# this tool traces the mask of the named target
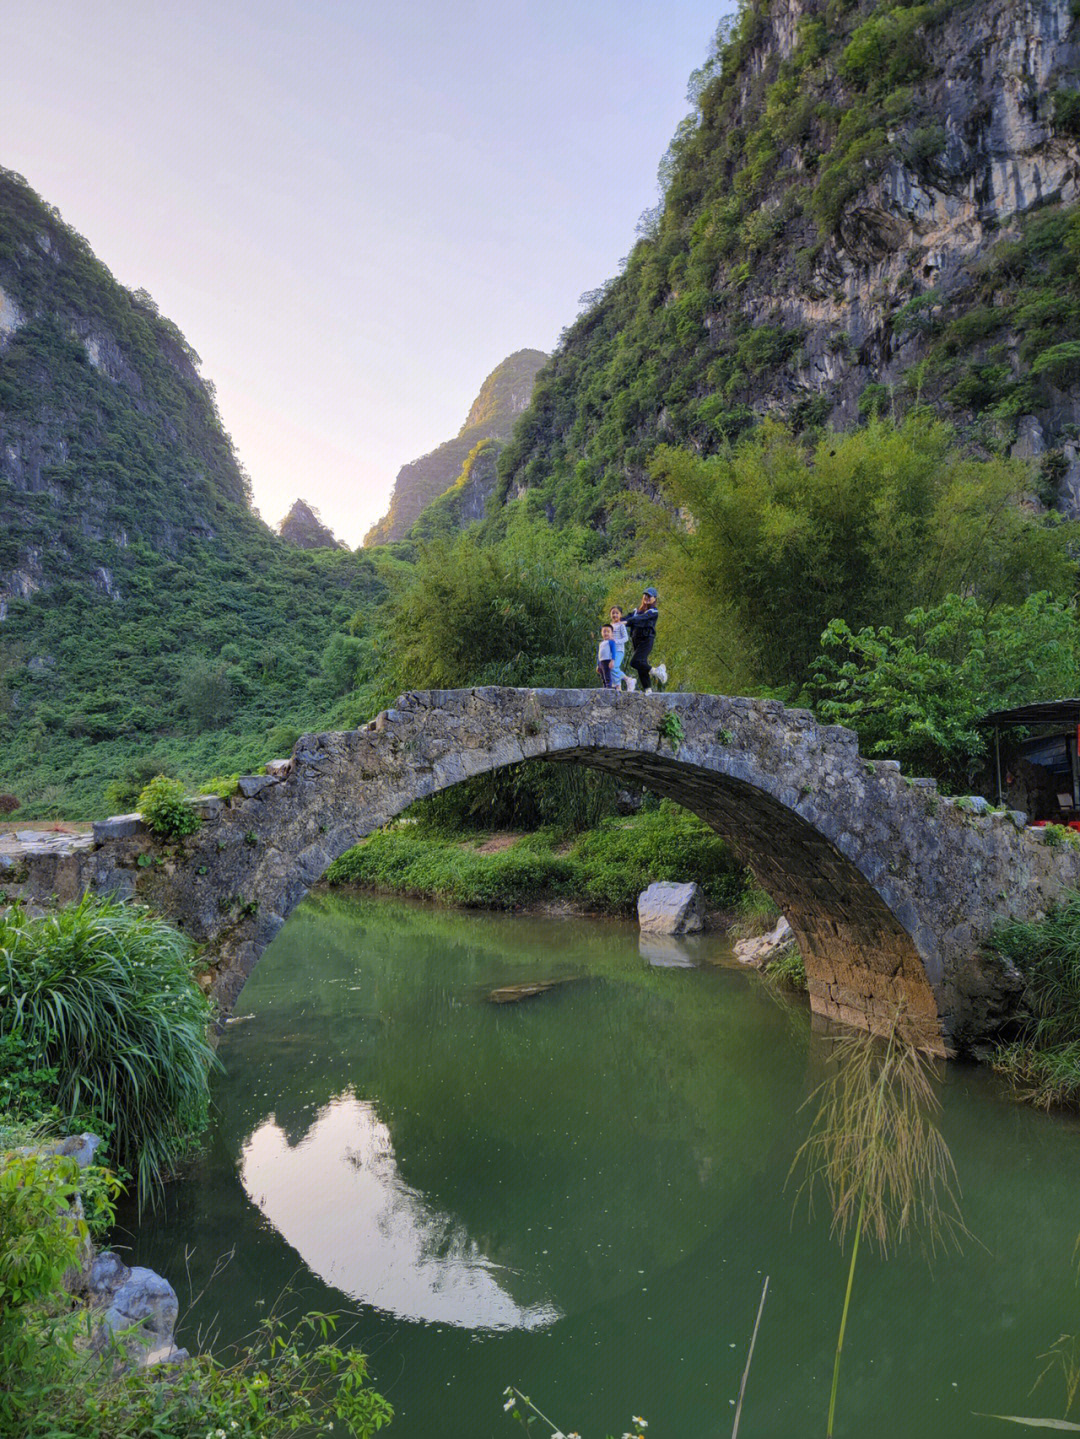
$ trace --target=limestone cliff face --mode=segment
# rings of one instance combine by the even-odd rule
[[[535,485],[549,490],[553,517],[587,514],[575,497],[584,472],[608,504],[628,483],[646,485],[648,452],[663,441],[710,453],[764,414],[779,414],[801,428],[852,425],[876,409],[904,410],[917,395],[955,419],[974,445],[1012,445],[1041,460],[1062,508],[1080,511],[1080,354],[1065,349],[1078,333],[1080,224],[1069,228],[1080,193],[1080,44],[1072,0],[951,0],[920,6],[875,5],[866,0],[759,0],[704,69],[697,106],[675,140],[667,164],[665,200],[631,253],[626,268],[568,331],[500,465],[500,493],[512,497]]]
[[[408,537],[414,540],[424,540],[448,535],[484,517],[487,503],[495,489],[497,476],[496,465],[502,446],[497,439],[483,439],[475,445],[466,458],[459,476],[449,488],[424,508],[410,530]]]
[[[302,499],[297,499],[278,527],[279,536],[287,542],[304,549],[341,549],[345,547],[322,521],[317,511]]]
[[[131,570],[135,548],[141,544],[160,554],[173,554],[191,540],[212,541],[225,531],[267,532],[250,509],[248,487],[218,416],[212,388],[200,377],[198,357],[174,325],[158,313],[150,296],[122,288],[79,236],[16,175],[0,169],[0,621],[12,602],[65,581],[119,601],[127,585],[116,575]]]
[[[486,378],[458,435],[423,457],[403,466],[397,475],[388,513],[365,535],[365,546],[387,543],[405,538],[425,507],[446,493],[461,477],[471,451],[483,440],[508,440],[516,420],[528,406],[537,374],[549,358],[541,351],[526,349],[510,355]],[[484,504],[494,485],[493,472],[486,493],[480,494],[477,482],[469,486],[471,504],[465,519],[482,517]]]
[[[972,289],[972,278],[988,250],[1019,229],[1021,217],[1050,202],[1072,206],[1080,195],[1080,145],[1055,131],[1053,90],[1077,82],[1079,55],[1070,0],[994,0],[988,3],[959,5],[935,38],[936,66],[918,87],[919,130],[941,132],[925,143],[940,144],[934,154],[916,157],[909,142],[914,134],[900,123],[885,135],[909,151],[888,158],[882,171],[845,206],[835,235],[825,244],[803,283],[784,275],[773,291],[756,285],[746,299],[746,314],[758,321],[778,313],[786,325],[805,329],[804,349],[790,375],[796,389],[830,396],[835,421],[848,424],[858,418],[857,402],[867,382],[894,384],[928,351],[926,327],[896,325],[897,311],[913,297],[931,293],[940,306]],[[794,12],[813,7],[789,0],[778,9],[771,35],[762,42],[760,64],[791,51]],[[848,337],[843,352],[830,342],[839,331]]]

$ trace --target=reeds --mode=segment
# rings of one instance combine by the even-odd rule
[[[816,1089],[805,1103],[818,1105],[809,1136],[793,1160],[792,1173],[802,1171],[799,1189],[813,1211],[816,1195],[823,1189],[832,1213],[831,1233],[843,1246],[850,1231],[853,1239],[830,1390],[827,1436],[833,1436],[841,1360],[860,1245],[864,1238],[883,1253],[917,1232],[929,1250],[959,1241],[964,1229],[958,1205],[955,1172],[949,1149],[933,1121],[940,1107],[933,1088],[931,1062],[901,1031],[902,1016],[897,1014],[883,1040],[864,1033],[848,1033],[834,1042],[835,1074]]]
[[[87,896],[78,904],[32,921],[17,910],[0,920],[0,1037],[13,1034],[24,1046],[36,1070],[56,1070],[55,1102],[67,1116],[88,1115],[103,1124],[115,1161],[133,1171],[141,1204],[190,1148],[207,1121],[209,1100],[208,1075],[217,1061],[206,1035],[213,1008],[191,977],[191,944],[181,933],[135,906]]]

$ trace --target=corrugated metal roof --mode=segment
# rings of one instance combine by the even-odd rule
[[[980,725],[987,726],[996,725],[1000,726],[1013,725],[1058,724],[1070,727],[1080,725],[1080,698],[1072,698],[1035,702],[1009,709],[990,712],[976,722]]]

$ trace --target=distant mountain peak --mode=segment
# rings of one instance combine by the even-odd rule
[[[404,539],[423,510],[458,482],[471,451],[483,440],[508,441],[518,416],[528,408],[537,374],[548,361],[548,355],[536,349],[522,349],[505,358],[485,379],[458,435],[424,456],[403,466],[397,475],[387,514],[364,536],[365,547]],[[486,494],[480,499],[481,510]]]
[[[282,539],[303,549],[341,549],[345,547],[322,521],[318,510],[299,497],[277,528]]]

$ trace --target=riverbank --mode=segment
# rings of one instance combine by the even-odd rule
[[[594,828],[573,835],[551,827],[526,833],[479,831],[465,835],[413,821],[395,824],[363,841],[328,868],[327,884],[430,899],[463,907],[624,916],[634,915],[638,895],[654,880],[698,882],[711,912],[734,913],[747,892],[748,878],[728,846],[708,826],[684,809],[664,803],[638,815],[608,819]]]

